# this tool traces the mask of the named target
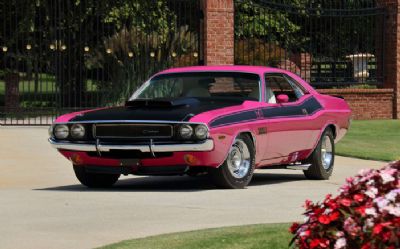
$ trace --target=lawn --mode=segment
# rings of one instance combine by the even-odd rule
[[[55,76],[45,74],[41,74],[39,77],[39,81],[37,87],[38,94],[39,93],[49,93],[49,94],[53,93],[58,92],[58,88],[57,88],[55,80]],[[20,80],[19,85],[19,92],[22,93],[34,93],[35,91],[35,82],[32,80]],[[86,79],[86,90],[89,91],[96,91],[97,89],[96,85],[95,84],[92,80],[88,79],[87,81]],[[5,82],[1,80],[0,81],[0,95],[3,95],[5,92]]]
[[[202,248],[213,249],[243,249],[272,248],[276,249],[283,248],[287,249],[292,236],[288,231],[290,224],[264,224],[262,225],[258,225],[231,227],[224,228],[210,229],[195,231],[155,236],[144,238],[124,241],[106,246],[100,248],[105,249],[125,249],[129,248],[142,249],[163,249],[167,248],[182,249],[198,249]]]
[[[374,120],[372,121],[353,121],[349,131],[343,140],[338,143],[336,148],[336,152],[338,155],[368,159],[387,161],[400,160],[400,120]]]

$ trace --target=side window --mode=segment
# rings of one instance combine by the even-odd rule
[[[292,78],[286,75],[285,76],[285,77],[291,85],[295,92],[298,99],[302,97],[303,95],[308,94],[308,92],[305,88]]]
[[[304,91],[294,82],[289,80],[290,79],[280,74],[268,74],[265,76],[266,88],[266,98],[269,103],[273,103],[271,96],[272,94],[274,99],[280,94],[286,94],[289,98],[289,102],[293,102],[296,101],[304,95]]]

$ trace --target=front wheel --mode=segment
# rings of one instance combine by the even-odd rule
[[[223,164],[219,168],[213,169],[210,172],[215,185],[222,188],[237,189],[246,187],[248,185],[252,178],[255,167],[255,149],[253,143],[251,139],[248,135],[238,135],[231,147],[227,157]]]
[[[334,138],[332,130],[328,128],[323,133],[319,142],[317,146],[313,152],[307,160],[311,165],[309,169],[304,171],[304,175],[309,179],[320,180],[325,180],[329,179],[333,171],[335,154],[335,149]]]
[[[85,167],[83,166],[73,166],[75,174],[77,178],[81,183],[82,184],[90,188],[103,188],[110,187],[116,183],[120,176],[120,174],[106,174],[92,173],[86,172]]]

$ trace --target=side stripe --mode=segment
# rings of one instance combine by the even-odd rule
[[[299,105],[287,106],[262,108],[263,117],[268,119],[275,118],[283,118],[298,117],[303,116],[312,115],[316,112],[322,109],[322,107],[320,103],[313,97],[312,97],[310,98],[309,98]]]
[[[303,102],[299,105],[289,105],[285,106],[269,107],[258,109],[249,110],[237,113],[225,115],[217,118],[210,122],[210,127],[214,128],[217,127],[248,122],[257,120],[262,119],[287,118],[293,118],[307,116],[312,115],[323,108],[319,102],[313,97],[310,97]],[[257,116],[257,111],[261,111],[262,117]]]
[[[215,127],[233,124],[238,123],[253,121],[259,119],[255,110],[249,110],[251,111],[246,111],[238,113],[231,114],[223,116],[222,116],[212,121],[211,121],[210,125],[211,127]]]

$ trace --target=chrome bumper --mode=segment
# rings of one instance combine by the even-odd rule
[[[142,152],[169,152],[192,151],[209,151],[213,150],[214,146],[213,140],[209,139],[204,141],[205,142],[190,144],[155,144],[131,145],[121,145],[99,144],[91,144],[77,143],[56,141],[50,138],[49,141],[53,148],[67,150],[75,151],[96,152],[108,152],[111,150],[138,150]]]

